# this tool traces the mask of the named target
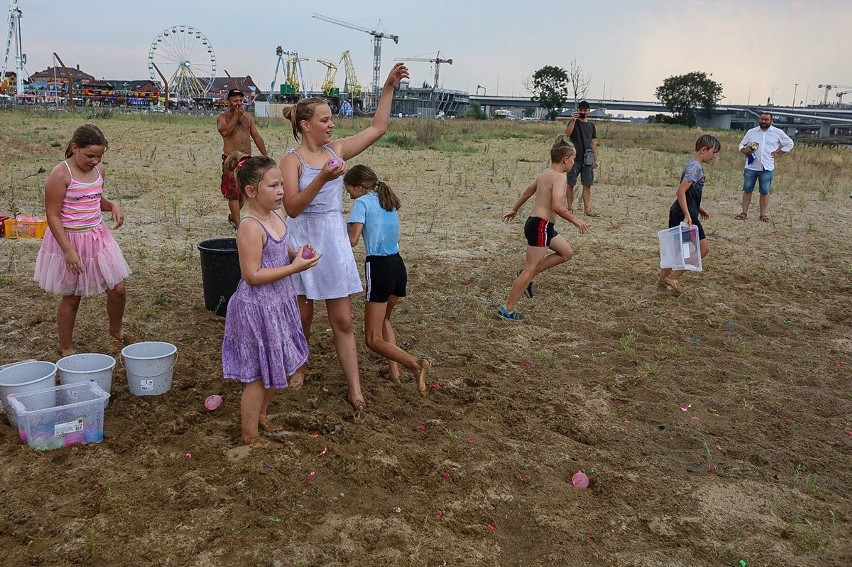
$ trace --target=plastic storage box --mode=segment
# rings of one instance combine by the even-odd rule
[[[25,394],[9,394],[8,401],[16,413],[20,439],[36,450],[50,450],[78,443],[95,443],[103,440],[103,413],[109,397],[93,380],[88,382],[63,385]]]
[[[31,238],[42,239],[47,227],[47,221],[39,217],[19,217],[13,218],[8,218],[4,220],[4,236],[8,239]]]
[[[678,226],[657,232],[658,234],[660,249],[660,267],[676,270],[702,271],[702,264],[699,239],[698,226],[682,223]]]

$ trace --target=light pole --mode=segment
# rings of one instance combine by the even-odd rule
[[[792,107],[795,107],[796,94],[797,92],[798,83],[795,83],[794,86],[794,92],[793,96]]]
[[[771,92],[768,103],[766,104],[770,105],[774,105],[774,94],[777,88],[778,87],[770,87],[771,91]]]

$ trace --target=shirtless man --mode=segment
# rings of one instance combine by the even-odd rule
[[[229,109],[218,114],[217,121],[217,130],[223,138],[221,192],[228,201],[230,213],[227,220],[237,229],[240,222],[240,211],[242,204],[242,196],[233,176],[226,173],[224,169],[224,163],[227,157],[234,151],[251,154],[251,140],[253,140],[258,149],[263,156],[267,156],[267,150],[264,142],[258,131],[251,115],[244,111],[244,95],[239,89],[231,89],[228,93],[227,98]]]
[[[566,173],[573,167],[575,156],[575,149],[566,134],[558,137],[551,150],[551,166],[543,171],[522,193],[510,211],[503,215],[504,222],[512,221],[522,205],[535,194],[534,206],[530,216],[525,223],[524,232],[527,242],[526,258],[524,267],[515,280],[505,304],[500,307],[498,313],[502,318],[513,321],[523,321],[524,316],[514,311],[514,307],[535,276],[546,270],[571,259],[573,251],[567,240],[555,231],[554,224],[557,215],[577,226],[581,234],[588,233],[589,229],[586,223],[576,218],[564,204],[567,187]],[[552,249],[554,253],[547,254],[548,247]],[[528,298],[533,295],[528,291]]]

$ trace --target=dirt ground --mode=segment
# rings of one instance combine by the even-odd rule
[[[139,340],[170,341],[180,349],[171,390],[160,397],[131,396],[117,346],[106,333],[104,296],[83,300],[75,331],[76,351],[110,353],[118,357],[103,442],[35,453],[5,421],[0,426],[0,553],[4,565],[321,566],[355,565],[468,566],[843,566],[852,559],[852,278],[850,157],[835,150],[799,147],[779,162],[769,223],[737,220],[742,164],[734,148],[737,134],[723,134],[723,155],[708,168],[705,206],[714,217],[705,223],[711,247],[704,272],[684,275],[682,297],[656,292],[657,232],[664,227],[679,175],[698,133],[686,130],[598,126],[604,164],[592,198],[599,213],[586,237],[561,219],[556,227],[576,249],[575,258],[536,279],[535,298],[519,302],[527,322],[514,325],[495,316],[523,259],[522,225],[499,222],[518,194],[545,164],[548,146],[562,125],[518,125],[514,135],[471,140],[467,153],[375,147],[353,161],[372,165],[403,200],[401,249],[409,270],[409,295],[394,318],[403,348],[433,358],[428,395],[421,400],[410,375],[399,387],[387,381],[384,362],[359,345],[359,361],[368,410],[362,418],[353,417],[322,306],[317,309],[306,388],[278,393],[269,413],[286,427],[269,449],[239,447],[239,385],[222,381],[220,351],[225,320],[204,309],[197,242],[230,233],[216,173],[220,142],[212,121],[114,118],[97,122],[111,141],[107,155],[108,193],[125,208],[126,225],[114,232],[134,272],[128,280],[127,328]],[[58,360],[55,324],[56,301],[31,281],[39,240],[2,240],[0,244],[0,320],[4,321],[0,364],[27,359]],[[6,175],[0,207],[37,213],[43,181],[83,117],[4,113],[0,154]],[[292,143],[283,125],[262,125],[261,132],[276,157]],[[223,407],[208,413],[202,403],[213,392],[224,395]],[[587,489],[572,487],[571,478],[580,469],[592,479]],[[357,337],[363,337],[362,298],[354,302]]]

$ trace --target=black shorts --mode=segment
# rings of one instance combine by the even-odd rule
[[[392,296],[406,297],[407,273],[405,265],[399,254],[385,256],[367,256],[365,262],[366,292],[366,301],[384,303]]]
[[[669,223],[669,228],[671,228],[681,225],[679,224],[685,220],[682,210],[679,206],[670,208]],[[700,217],[697,213],[694,217],[691,212],[692,224],[698,226],[699,240],[703,240],[706,239],[706,235],[703,226],[700,221]]]
[[[555,230],[553,223],[541,218],[531,216],[526,221],[524,227],[524,234],[529,246],[540,247],[547,247],[558,234]]]

